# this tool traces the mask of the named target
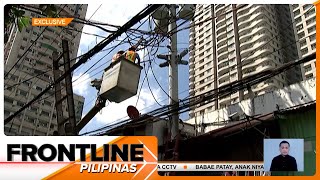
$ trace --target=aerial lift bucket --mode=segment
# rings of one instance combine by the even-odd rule
[[[142,67],[130,61],[123,58],[122,58],[116,62],[105,69],[101,86],[100,91],[99,93],[101,98],[114,102],[119,103],[137,94],[138,87],[139,83],[140,75]]]

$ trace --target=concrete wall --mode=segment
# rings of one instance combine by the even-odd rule
[[[197,124],[206,123],[213,123],[215,124],[206,127],[204,132],[206,132],[225,126],[227,123],[230,115],[237,112],[240,117],[243,117],[244,113],[248,115],[261,115],[277,111],[278,108],[283,109],[293,107],[302,104],[308,103],[316,100],[316,82],[314,78],[291,85],[263,95],[258,96],[253,99],[253,104],[249,103],[252,101],[250,99],[244,100],[236,104],[231,105],[228,107],[206,113],[201,117],[196,117],[186,121],[187,123],[194,124],[197,122]],[[197,129],[200,131],[200,128]]]

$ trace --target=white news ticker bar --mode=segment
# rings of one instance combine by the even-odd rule
[[[158,171],[167,171],[165,172],[172,171],[264,171],[263,163],[158,163]]]

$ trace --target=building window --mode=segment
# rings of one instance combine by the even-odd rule
[[[300,14],[300,9],[296,9],[298,10],[294,11],[294,16],[296,16]]]
[[[315,14],[315,9],[313,9],[311,10],[306,13],[305,14],[305,18],[307,18],[314,14]]]
[[[308,32],[309,34],[315,31],[316,29],[315,25],[314,27],[308,28]]]
[[[305,48],[301,50],[302,55],[304,55],[308,53],[308,48]]]
[[[21,107],[25,106],[24,105],[24,103],[19,101],[17,101],[17,105]]]
[[[49,117],[50,115],[50,113],[45,111],[42,111],[41,114],[42,115]]]
[[[316,49],[316,44],[315,43],[311,45],[311,49],[313,50]]]
[[[22,90],[18,90],[21,92],[19,94],[25,97],[27,97],[28,93],[28,92]]]
[[[298,7],[300,6],[298,4],[294,4],[292,5],[293,9],[293,10],[297,8]]]
[[[303,29],[303,24],[299,24],[301,25],[297,26],[297,31],[299,31]]]
[[[8,103],[13,104],[14,100],[12,98],[6,97],[5,96],[4,101]]]
[[[301,19],[303,18],[299,17],[295,19],[295,23],[297,24],[301,22],[303,20]]]
[[[232,74],[231,73],[230,78],[235,78],[236,77],[236,73]]]
[[[313,74],[308,74],[307,76],[306,74],[306,79],[310,79],[313,78]]]
[[[304,34],[306,33],[302,32],[298,34],[298,38],[300,39],[304,37],[306,35]]]
[[[22,85],[23,84],[27,86],[30,87],[30,85],[31,83],[27,81],[23,81]]]
[[[309,37],[310,41],[311,42],[315,40],[316,39],[316,35],[314,35],[316,34],[312,35]]]
[[[305,67],[305,72],[311,71],[312,69],[311,64],[310,64],[306,66]]]
[[[316,22],[316,17],[314,17],[306,21],[307,26],[313,23],[314,22]]]
[[[44,104],[48,106],[51,106],[52,104],[52,103],[46,100],[44,100]]]
[[[31,107],[30,109],[31,111],[36,113],[38,109],[35,107]]]
[[[41,91],[44,89],[38,86],[36,86],[36,90]]]
[[[304,11],[309,9],[314,6],[311,4],[307,4],[303,6],[303,9]]]
[[[302,47],[306,45],[307,44],[305,38],[304,40],[300,42],[300,46]]]

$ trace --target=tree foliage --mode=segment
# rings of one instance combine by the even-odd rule
[[[21,32],[24,27],[28,27],[30,24],[31,19],[29,16],[25,16],[25,10],[22,10],[21,6],[24,6],[22,5],[12,5],[8,4],[4,6],[5,20],[5,29],[9,27],[12,24],[16,24],[20,32]],[[42,4],[37,8],[40,12],[43,15],[47,17],[57,17],[57,7],[56,9],[55,5],[47,4]]]

